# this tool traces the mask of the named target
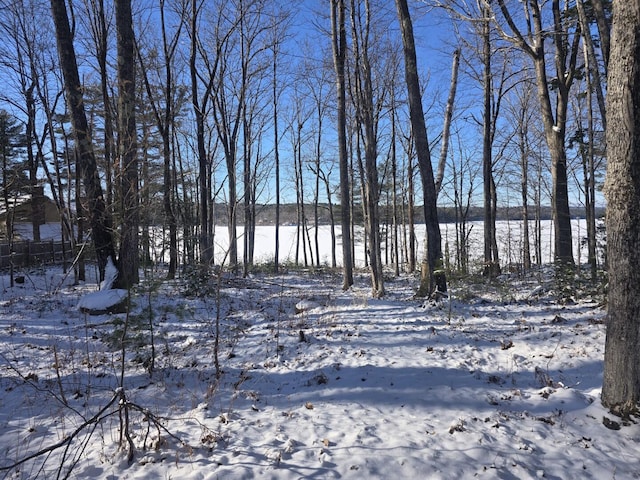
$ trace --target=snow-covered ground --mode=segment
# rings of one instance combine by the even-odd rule
[[[229,276],[162,281],[161,272],[151,272],[133,295],[124,351],[121,344],[126,315],[88,316],[77,309],[80,298],[97,288],[93,285],[74,286],[58,269],[25,271],[25,282],[10,289],[7,275],[0,275],[0,478],[66,478],[117,479],[436,479],[469,478],[640,479],[640,424],[611,428],[621,423],[600,405],[604,335],[602,299],[583,292],[560,302],[549,271],[539,270],[528,279],[505,278],[491,285],[481,281],[452,284],[452,297],[437,304],[414,299],[415,277],[388,278],[386,297],[371,300],[368,276],[360,274],[353,289],[343,293],[340,278],[333,273],[258,275],[245,279]],[[127,416],[133,456],[129,464],[127,438],[121,436]],[[220,376],[216,375],[216,332],[220,332],[217,358]],[[189,296],[189,292],[211,291],[204,297]]]
[[[640,427],[632,424],[616,431],[603,426],[603,416],[619,422],[599,405],[604,337],[603,309],[590,299],[558,304],[542,272],[537,280],[458,286],[450,301],[426,305],[412,297],[415,280],[405,276],[387,283],[388,294],[383,300],[371,300],[366,277],[358,277],[357,287],[342,293],[339,278],[329,275],[258,276],[248,279],[222,278],[220,302],[220,378],[216,378],[214,355],[217,308],[215,297],[189,298],[180,283],[156,283],[135,295],[125,355],[123,389],[119,391],[122,362],[120,344],[124,315],[88,317],[77,310],[78,299],[91,287],[73,287],[55,270],[29,273],[23,286],[8,289],[3,278],[0,349],[0,465],[5,468],[38,451],[62,443],[64,447],[0,473],[7,478],[52,478],[74,466],[71,478],[131,479],[350,478],[580,478],[615,479],[638,478],[640,471]],[[135,452],[131,466],[119,444],[120,416],[126,404]],[[155,349],[155,365],[149,374],[152,342]]]

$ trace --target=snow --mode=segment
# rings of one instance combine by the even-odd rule
[[[132,296],[132,314],[88,316],[77,310],[78,301],[94,288],[76,284],[52,267],[29,273],[29,282],[10,289],[6,274],[0,277],[0,469],[79,433],[69,445],[0,473],[3,478],[54,478],[73,468],[70,478],[120,479],[294,479],[307,478],[330,479],[435,479],[640,478],[640,426],[632,423],[614,431],[603,424],[603,418],[622,423],[600,405],[605,328],[601,298],[582,293],[561,301],[555,293],[550,269],[542,269],[528,279],[507,276],[492,284],[479,280],[452,284],[451,297],[438,303],[414,299],[415,277],[389,278],[384,299],[371,299],[368,275],[357,275],[355,287],[342,292],[340,277],[334,273],[255,275],[249,278],[221,277],[218,305],[215,280],[210,295],[190,298],[182,281],[162,281],[163,271],[148,271],[145,281]],[[129,412],[129,429],[135,452],[129,464],[126,445],[120,447],[120,412]],[[216,324],[220,325],[219,360],[222,373],[217,378],[214,353]],[[124,378],[121,383],[122,330],[128,320]],[[100,412],[99,423],[80,428]],[[156,362],[151,363],[152,344]]]
[[[108,257],[105,269],[105,279],[101,282],[99,291],[87,293],[80,298],[77,307],[81,312],[92,312],[107,311],[111,308],[122,303],[128,295],[128,291],[124,289],[113,289],[112,287],[118,275],[118,271],[113,262],[112,258]]]
[[[107,290],[102,290],[95,292],[88,293],[80,298],[77,308],[82,311],[104,311],[114,306],[119,304],[125,300],[127,296],[127,290],[121,289],[111,289]]]
[[[521,220],[496,221],[499,252],[499,256],[503,264],[523,264],[521,254],[523,239],[523,225]],[[257,226],[255,234],[256,253],[254,257],[256,263],[265,263],[273,260],[273,252],[275,248],[275,230],[273,226]],[[467,224],[472,264],[475,260],[479,272],[482,268],[481,256],[483,251],[483,227],[481,221],[472,221]],[[291,263],[295,261],[295,249],[297,230],[296,226],[280,226],[280,262]],[[573,251],[577,262],[585,263],[587,256],[587,244],[581,241],[586,235],[587,228],[585,219],[571,219],[574,247]],[[553,243],[553,224],[551,220],[542,220],[540,227],[542,259],[544,263],[553,261],[553,253],[550,247]],[[227,249],[229,244],[227,227],[218,226],[215,231],[214,242],[214,254],[218,264],[228,261]],[[320,260],[321,265],[331,265],[330,225],[320,225],[318,229]],[[455,224],[445,223],[440,225],[443,245],[443,249],[449,248],[449,260],[453,265],[455,254]],[[354,260],[355,264],[361,267],[365,266],[364,231],[356,227],[355,240],[356,244]],[[417,224],[416,229],[418,257],[421,258],[423,252],[425,229],[423,224]],[[341,228],[336,225],[337,247],[337,263],[341,266]],[[309,227],[309,234],[315,250],[315,228]],[[239,227],[237,233],[241,246],[243,237],[243,228]],[[303,263],[302,245],[299,250],[299,262]],[[533,237],[534,226],[531,220],[530,230]],[[162,249],[166,256],[164,260],[168,263],[168,253]],[[531,243],[532,255],[534,246],[532,239]],[[310,254],[306,255],[310,262]]]

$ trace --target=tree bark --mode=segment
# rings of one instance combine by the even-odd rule
[[[608,163],[605,193],[608,202],[607,217],[607,230],[609,283],[607,327],[602,395],[602,404],[623,417],[637,412],[640,394],[640,318],[637,314],[640,310],[640,111],[637,107],[640,103],[640,9],[640,1],[613,0],[613,29],[609,70],[607,109],[608,120],[607,141]]]
[[[66,7],[65,0],[51,0],[52,13],[56,31],[56,38],[60,60],[60,66],[63,74],[67,101],[78,154],[77,159],[77,167],[81,172],[88,204],[88,212],[101,280],[104,279],[105,268],[109,258],[116,262],[115,249],[112,234],[112,224],[111,217],[106,208],[99,176],[93,147],[89,132],[74,48]]]

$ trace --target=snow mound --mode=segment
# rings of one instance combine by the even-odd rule
[[[97,292],[89,293],[80,298],[77,308],[81,311],[86,313],[95,314],[114,313],[121,312],[124,306],[125,301],[127,297],[128,291],[124,289],[111,289],[107,290],[101,290]]]

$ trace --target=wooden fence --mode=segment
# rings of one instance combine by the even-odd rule
[[[9,268],[12,263],[14,267],[24,267],[48,264],[63,263],[64,260],[69,261],[73,260],[73,255],[70,242],[63,242],[60,240],[53,240],[37,242],[27,240],[14,242],[11,245],[7,243],[0,243],[0,269]]]

